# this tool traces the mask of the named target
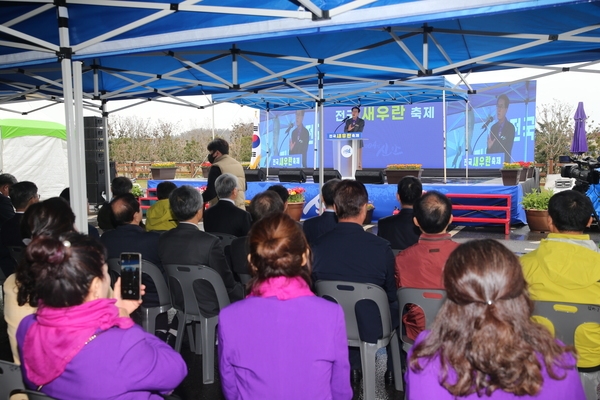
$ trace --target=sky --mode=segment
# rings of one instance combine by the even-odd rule
[[[600,88],[600,67],[595,67],[596,73],[589,73],[569,71],[537,79],[537,107],[557,101],[561,101],[576,109],[578,102],[583,101],[587,117],[600,123],[600,99],[595,88]],[[111,115],[130,116],[173,122],[181,132],[191,129],[200,127],[211,128],[213,111],[209,108],[203,110],[155,102],[144,102],[143,104],[121,110]],[[8,109],[23,112],[27,112],[40,107],[48,102],[37,101],[4,105],[0,107],[0,119],[9,118],[17,118],[43,120],[58,122],[64,124],[64,109],[62,105],[56,105],[25,116],[15,113],[4,111]],[[230,128],[235,122],[252,122],[253,110],[248,107],[242,107],[235,104],[222,104],[214,107],[215,123],[215,128]],[[512,69],[514,70],[498,71],[472,74],[468,76],[468,83],[509,82],[544,72],[540,70],[524,69]],[[135,101],[114,101],[109,103],[109,112],[135,103]],[[209,103],[209,99],[204,96],[194,96],[185,98],[198,105],[205,105]],[[455,76],[447,76],[450,81],[456,83],[459,79]],[[100,115],[86,110],[84,116]]]

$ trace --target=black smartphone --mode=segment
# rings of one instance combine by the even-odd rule
[[[120,254],[121,274],[121,299],[136,300],[142,299],[140,290],[142,271],[142,258],[141,253],[133,253],[125,252]]]

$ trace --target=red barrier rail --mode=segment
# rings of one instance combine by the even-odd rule
[[[489,223],[487,224],[504,224],[505,228],[505,235],[510,234],[511,208],[511,195],[499,194],[445,194],[453,202],[453,215],[455,210],[466,210],[472,212],[458,216],[453,216],[453,224],[460,222]],[[506,205],[490,205],[468,204],[456,204],[455,199],[496,199],[500,201],[506,201]],[[485,217],[467,216],[477,211],[501,211],[505,213],[505,217],[499,217],[493,216]]]

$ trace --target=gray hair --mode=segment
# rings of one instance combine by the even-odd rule
[[[201,193],[195,188],[189,185],[182,185],[169,194],[169,203],[174,216],[179,221],[186,221],[192,219],[203,206],[203,201]]]
[[[233,191],[238,185],[237,177],[230,173],[224,173],[218,177],[215,182],[215,188],[217,195],[219,199],[229,198],[232,194]]]

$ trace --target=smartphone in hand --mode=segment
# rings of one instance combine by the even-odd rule
[[[133,253],[125,252],[120,254],[121,274],[121,298],[129,300],[137,300],[141,299],[141,294],[140,290],[142,271],[142,258],[141,253]]]

